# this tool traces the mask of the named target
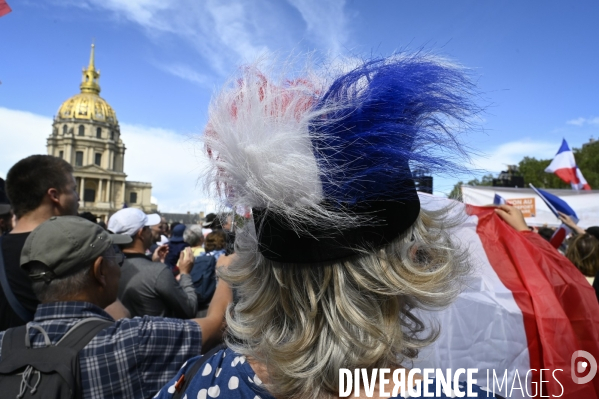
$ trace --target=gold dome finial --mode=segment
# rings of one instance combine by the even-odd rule
[[[83,70],[83,79],[80,88],[82,93],[92,93],[97,95],[100,91],[99,80],[100,73],[95,68],[95,46],[93,43],[91,46],[91,52],[89,64],[87,68]]]
[[[88,70],[95,70],[94,58],[95,56],[95,45],[96,44],[92,43],[91,47],[90,62],[89,60]]]

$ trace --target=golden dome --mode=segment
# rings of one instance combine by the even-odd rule
[[[59,108],[57,118],[64,119],[92,120],[100,122],[105,122],[111,124],[117,124],[116,114],[110,105],[102,98],[98,95],[93,93],[80,93],[65,101]]]
[[[116,125],[118,122],[113,108],[102,98],[99,95],[100,90],[99,81],[100,71],[95,69],[94,60],[94,45],[92,45],[90,60],[87,69],[83,69],[83,78],[80,86],[81,92],[65,101],[58,110],[57,119],[74,119],[83,121],[90,120]]]

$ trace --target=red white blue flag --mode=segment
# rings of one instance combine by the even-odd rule
[[[415,362],[416,367],[428,367],[446,369],[475,368],[479,371],[474,374],[478,385],[489,391],[507,398],[558,397],[564,399],[599,398],[599,375],[596,370],[599,359],[599,304],[594,290],[579,270],[539,235],[531,231],[517,232],[496,215],[493,207],[478,207],[459,204],[452,211],[463,215],[464,221],[450,233],[467,251],[475,269],[474,274],[456,301],[443,311],[422,314],[437,321],[441,328],[441,334],[434,344],[422,350]],[[423,209],[437,209],[447,205],[449,200],[420,195]],[[582,359],[580,350],[586,353]]]
[[[1,17],[11,12],[11,9],[5,0],[0,0],[0,17]]]
[[[579,168],[577,167],[573,153],[564,138],[561,145],[561,146],[550,165],[544,171],[548,173],[554,173],[566,183],[570,183],[573,189],[579,190],[581,189],[586,190],[590,190],[591,188],[583,176]]]

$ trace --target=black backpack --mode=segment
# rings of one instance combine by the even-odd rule
[[[5,332],[3,339],[0,366],[0,391],[3,399],[51,398],[56,399],[73,399],[82,397],[79,361],[78,353],[86,345],[102,330],[113,323],[104,319],[94,318],[86,318],[79,322],[70,329],[56,345],[52,345],[46,331],[40,326],[30,322],[25,326],[10,329]],[[30,327],[36,329],[44,335],[46,347],[32,349],[30,342],[29,333]]]
[[[194,261],[194,265],[190,273],[193,282],[194,288],[198,298],[198,309],[203,309],[207,308],[214,294],[216,287],[216,274],[215,272],[216,262],[215,256],[205,255],[195,257]]]

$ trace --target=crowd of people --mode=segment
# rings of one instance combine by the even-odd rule
[[[464,90],[453,86],[468,84],[458,69],[424,55],[367,63],[340,78],[324,93],[305,80],[286,85],[266,84],[264,76],[248,67],[234,85],[242,91],[217,97],[206,135],[206,149],[215,165],[214,184],[227,193],[231,206],[250,205],[253,215],[234,229],[235,215],[208,215],[203,225],[168,224],[164,217],[128,207],[115,212],[104,225],[88,215],[78,215],[79,196],[71,165],[60,158],[35,154],[16,163],[7,174],[5,192],[0,195],[0,261],[0,388],[19,398],[33,397],[46,382],[53,361],[43,351],[78,333],[83,337],[71,390],[77,398],[217,398],[322,398],[339,396],[339,369],[376,368],[405,369],[404,364],[435,339],[435,334],[421,335],[425,325],[417,310],[442,308],[455,299],[474,266],[450,236],[446,211],[422,208],[408,169],[411,161],[434,161],[430,156],[414,155],[420,136],[437,137],[421,131],[445,123],[433,116],[439,113],[458,119],[467,114]],[[322,133],[311,143],[317,150],[305,152],[307,135],[264,142],[278,165],[276,175],[268,174],[256,148],[243,141],[248,118],[259,118],[268,133],[297,126]],[[599,243],[594,228],[583,231],[573,224],[574,235],[565,254],[586,277],[599,273]],[[529,231],[521,212],[504,204],[495,213],[517,231]],[[394,148],[386,152],[364,149],[369,142]],[[252,155],[224,157],[251,147]],[[318,122],[301,122],[306,109]],[[404,131],[392,139],[382,131]],[[315,169],[324,165],[333,171],[326,175]],[[489,394],[475,385],[474,392],[486,398]],[[347,134],[326,144],[327,136]],[[270,117],[274,114],[288,115],[288,121]],[[29,352],[13,343],[26,341]],[[313,160],[314,152],[327,158]],[[325,182],[315,185],[316,175]],[[325,100],[314,103],[316,94]]]

